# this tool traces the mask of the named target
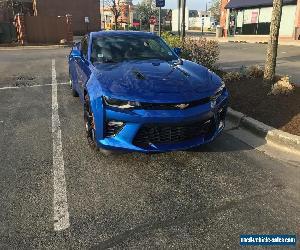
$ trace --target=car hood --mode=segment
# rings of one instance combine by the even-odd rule
[[[113,98],[143,102],[170,103],[176,103],[197,100],[212,95],[214,91],[218,88],[218,83],[215,83],[213,74],[204,67],[189,61],[184,61],[179,65],[169,62],[157,60],[149,60],[145,61],[130,61],[113,64],[98,64],[95,68],[95,74],[98,81],[101,86],[104,95]],[[217,79],[217,82],[222,82]]]

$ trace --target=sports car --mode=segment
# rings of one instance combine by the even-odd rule
[[[79,97],[83,105],[83,114],[87,139],[90,145],[94,148],[125,150],[144,152],[162,152],[188,149],[212,142],[224,130],[228,99],[228,92],[220,77],[206,68],[191,61],[180,59],[180,48],[171,49],[163,39],[153,33],[116,31],[101,31],[90,33],[82,38],[82,40],[74,45],[69,56],[69,70],[71,90],[73,95]]]

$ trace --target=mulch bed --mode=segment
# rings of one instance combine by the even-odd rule
[[[237,82],[227,83],[226,85],[230,93],[230,107],[266,124],[289,133],[300,136],[300,89],[298,86],[293,94],[287,96],[283,95],[276,96],[267,94],[270,92],[271,86],[266,86],[262,80],[263,79],[243,79]]]

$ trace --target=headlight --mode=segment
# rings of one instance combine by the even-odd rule
[[[131,109],[140,107],[142,105],[138,102],[130,101],[126,101],[115,99],[110,98],[106,97],[103,97],[103,98],[105,105],[112,107],[123,109]]]
[[[222,94],[225,88],[225,84],[223,81],[222,84],[217,90],[215,93],[215,95],[210,98],[213,100],[217,100]]]

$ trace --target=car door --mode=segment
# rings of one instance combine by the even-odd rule
[[[88,52],[89,40],[88,36],[86,36],[82,39],[81,44],[81,57],[77,58],[76,59],[76,69],[78,77],[78,82],[77,87],[76,89],[79,95],[83,102],[84,97],[84,93],[85,85],[87,82],[89,78],[90,72],[89,64],[90,66],[90,64],[88,60]]]
[[[78,77],[76,61],[78,57],[81,57],[81,44],[82,43],[78,42],[73,47],[69,57],[69,75],[71,82],[72,80],[73,89],[75,89],[78,93]]]

